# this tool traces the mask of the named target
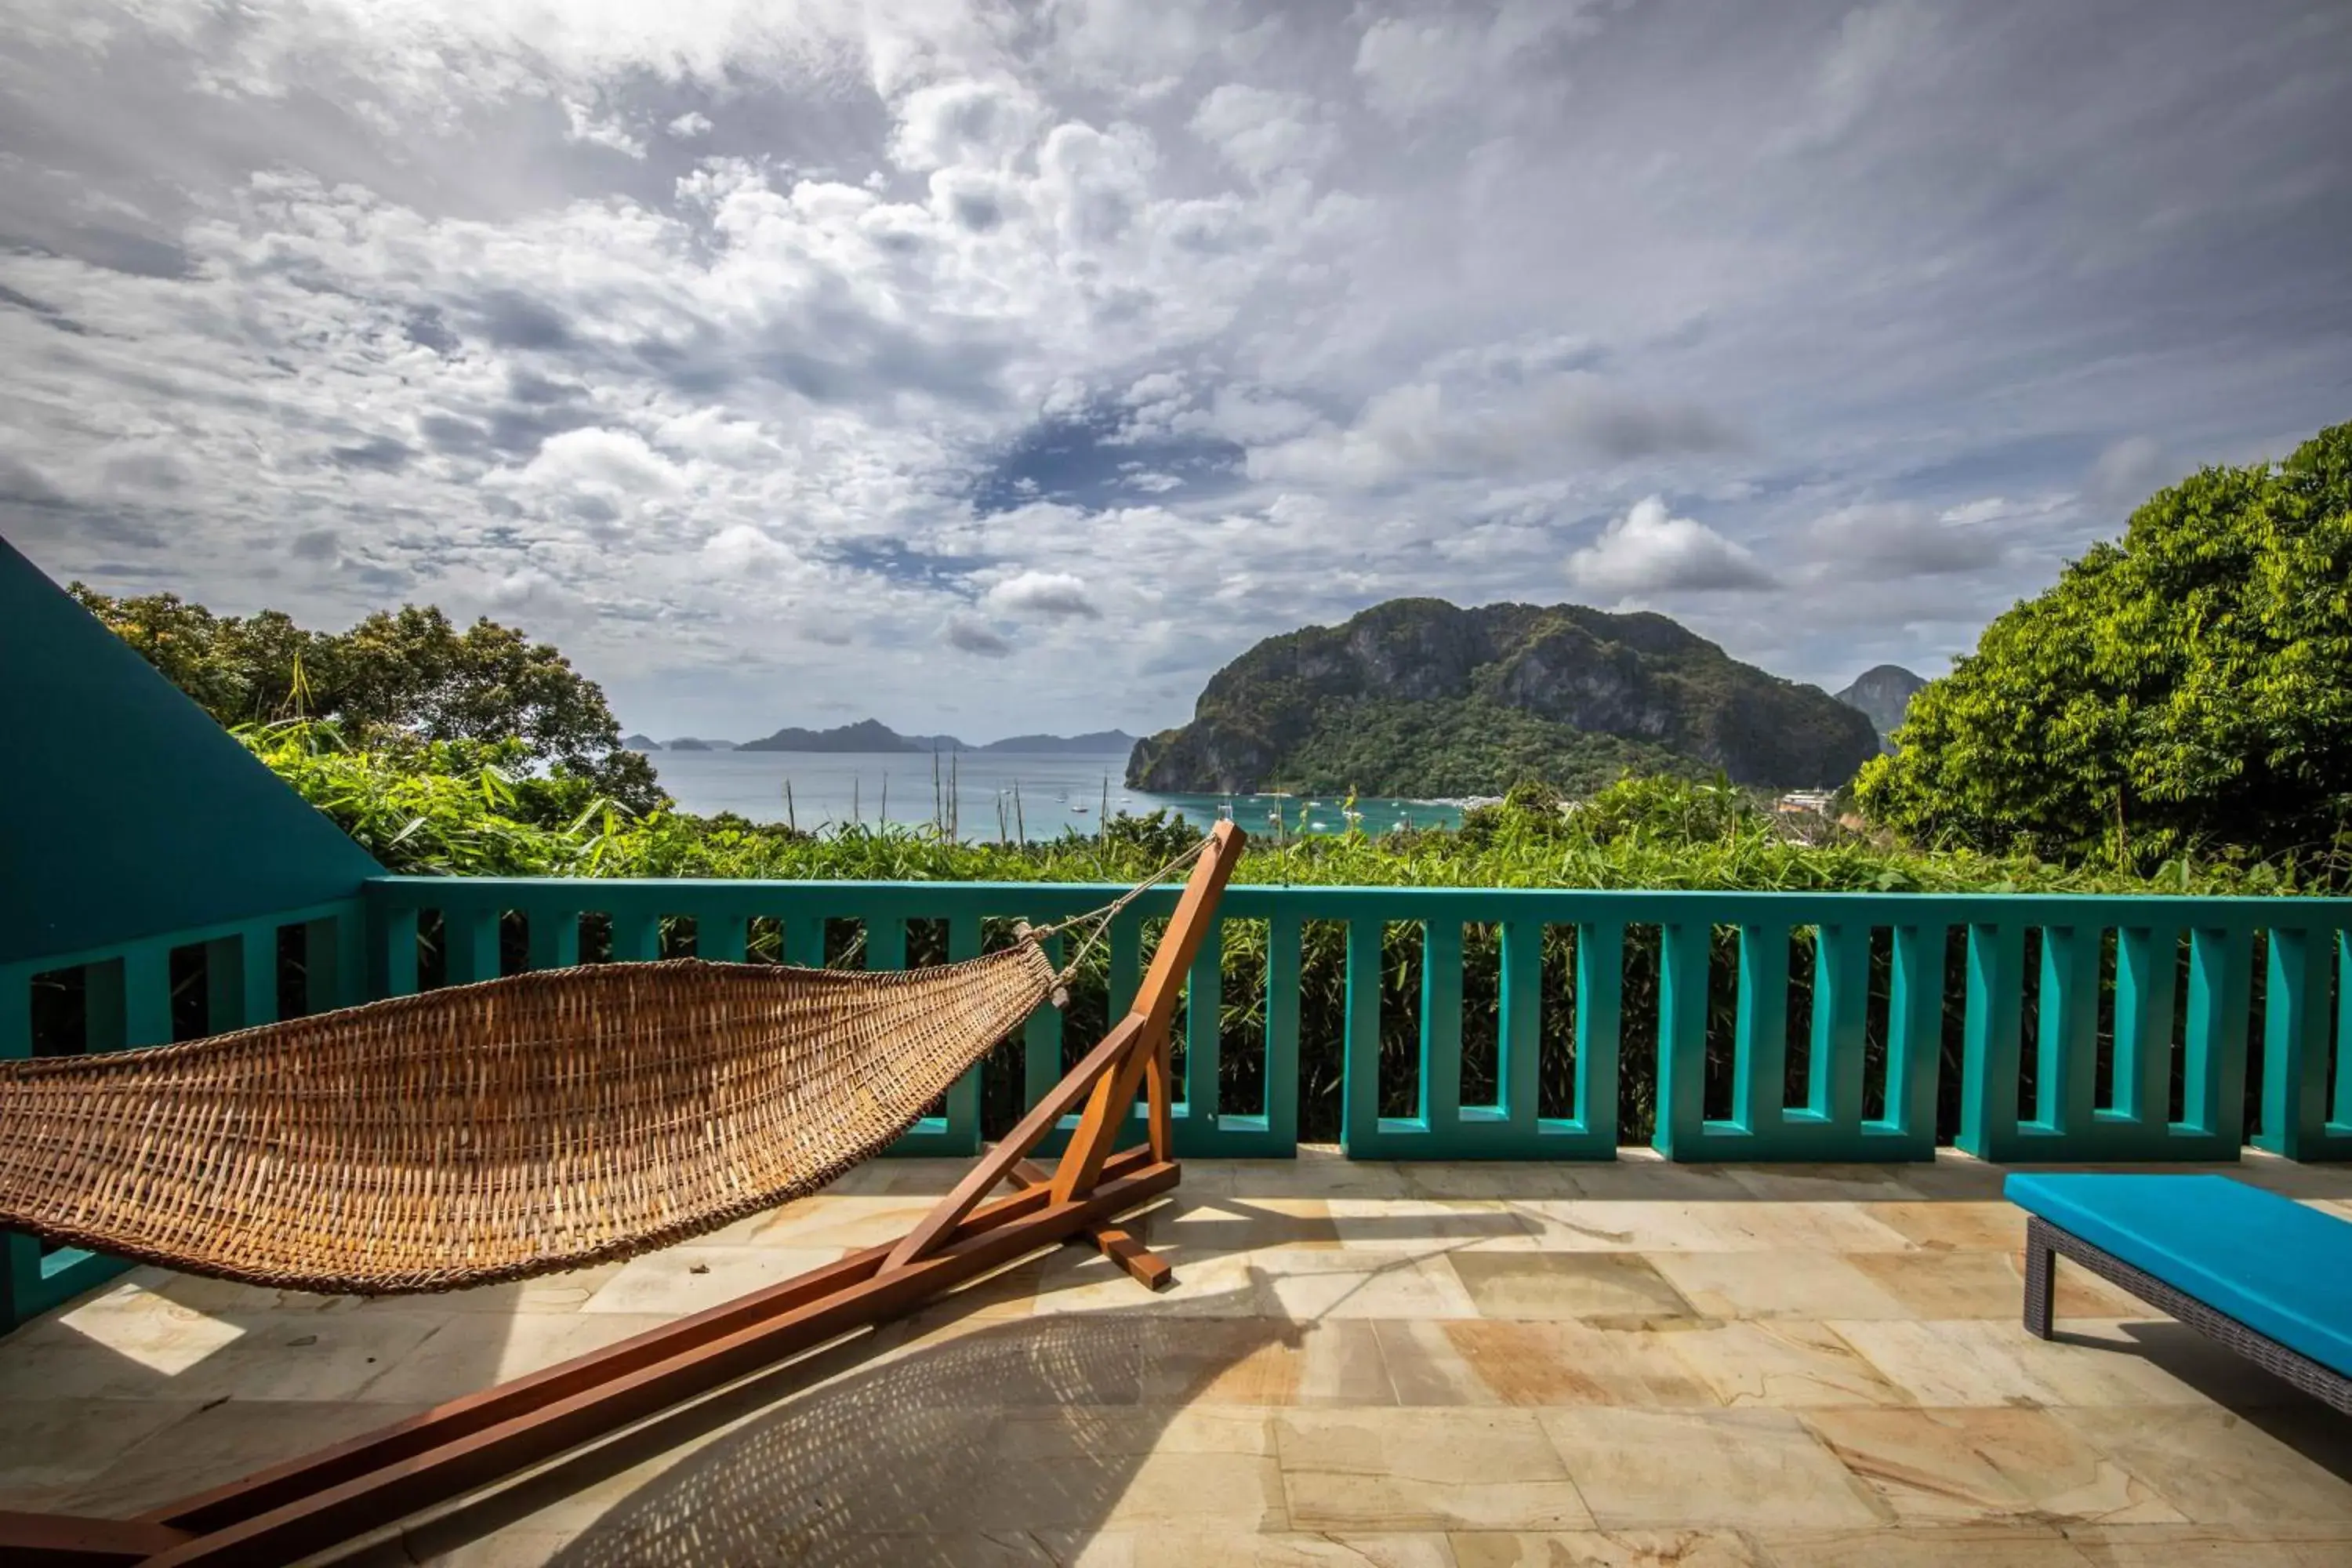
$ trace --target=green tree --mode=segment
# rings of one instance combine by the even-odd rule
[[[412,606],[372,615],[346,633],[305,631],[281,612],[265,611],[249,617],[222,616],[168,594],[116,599],[75,582],[69,589],[82,604],[221,722],[230,726],[296,715],[332,720],[359,744],[516,742],[515,763],[587,783],[598,794],[640,814],[669,804],[646,758],[621,748],[619,728],[599,687],[575,671],[558,649],[484,617],[461,631],[438,608]]]
[[[1910,836],[1998,847],[2021,840],[2041,853],[2141,863],[2192,847],[2232,846],[2266,855],[2340,851],[2352,823],[2352,424],[2325,429],[2283,464],[2208,468],[2156,495],[2135,512],[2121,542],[2101,543],[2067,567],[2054,587],[1995,619],[1973,653],[1916,696],[1897,739],[1900,753],[1869,763],[1856,784],[1857,801],[1870,816]]]

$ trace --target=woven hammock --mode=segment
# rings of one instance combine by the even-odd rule
[[[892,1143],[956,1080],[1049,996],[1057,974],[1035,940],[971,962],[900,973],[842,973],[688,960],[573,967],[443,989],[196,1041],[95,1056],[0,1062],[0,1224],[69,1245],[267,1287],[370,1295],[447,1289],[569,1269],[661,1247],[813,1191]]]

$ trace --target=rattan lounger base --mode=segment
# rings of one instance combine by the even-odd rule
[[[2173,1318],[2198,1330],[2279,1378],[2342,1412],[2352,1415],[2352,1379],[2305,1356],[2042,1217],[2029,1215],[2023,1320],[2026,1330],[2045,1341],[2053,1335],[2054,1256],[2063,1255]]]

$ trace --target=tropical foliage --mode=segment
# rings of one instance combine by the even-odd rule
[[[376,750],[346,746],[331,726],[299,722],[241,728],[242,740],[391,868],[409,873],[889,880],[1077,881],[1123,886],[1150,876],[1198,833],[1166,815],[1113,819],[1093,834],[1026,846],[960,843],[931,829],[854,827],[821,837],[733,817],[629,813],[577,781],[534,778],[517,766],[519,748],[455,742]],[[1720,783],[1651,777],[1622,781],[1578,804],[1535,785],[1466,814],[1461,831],[1253,837],[1240,877],[1271,884],[1899,890],[2260,892],[2297,890],[2294,867],[2174,862],[2155,877],[1958,848],[1929,855],[1818,824],[1810,839],[1795,836],[1754,795]],[[1309,921],[1301,933],[1301,1132],[1312,1140],[1337,1136],[1347,992],[1345,926]],[[1231,1110],[1261,1104],[1267,932],[1261,921],[1223,921],[1224,991],[1219,1001],[1223,1103]],[[1387,931],[1380,983],[1385,1110],[1408,1113],[1417,1052],[1421,947],[1414,929]],[[1655,1016],[1658,971],[1654,932],[1634,931],[1625,949],[1622,980],[1628,1032],[1620,1077],[1620,1121],[1627,1139],[1646,1138],[1654,1109],[1654,1061],[1643,1035]],[[1492,926],[1465,931],[1465,1102],[1493,1099],[1500,943]],[[1544,936],[1543,1113],[1566,1115],[1576,969],[1570,929],[1550,926]],[[1108,1022],[1108,963],[1099,948],[1072,984],[1068,1038],[1093,1040]],[[1020,1112],[1017,1042],[984,1073],[986,1126],[999,1132]],[[1799,931],[1790,951],[1792,1016],[1802,1016],[1812,981],[1808,933]],[[1729,1040],[1733,942],[1718,939],[1716,1036]],[[1871,1082],[1880,1081],[1886,970],[1873,964]],[[909,963],[945,957],[939,922],[913,920],[908,928]],[[767,920],[751,928],[751,957],[778,960],[781,932]],[[833,921],[826,952],[835,962],[856,963],[851,922]],[[436,927],[425,924],[421,979],[440,979]],[[667,952],[693,952],[691,921],[668,922]],[[511,921],[505,940],[509,966],[523,962],[527,933]],[[583,923],[583,954],[599,958],[604,936],[593,915]],[[1953,963],[1951,1005],[1956,1019],[1963,966]],[[1010,940],[1009,928],[992,921],[990,942]]]
[[[467,742],[511,746],[502,755],[509,762],[589,782],[594,791],[640,811],[668,804],[646,758],[622,749],[619,729],[599,687],[576,672],[555,647],[486,618],[460,631],[438,608],[410,606],[370,616],[345,633],[323,633],[302,628],[282,612],[266,610],[248,617],[219,616],[171,594],[116,598],[75,583],[68,589],[88,609],[226,726],[297,715],[334,720],[350,735],[396,749],[403,742]]]
[[[2154,497],[2134,513],[2123,540],[2094,546],[2045,593],[1994,620],[1974,652],[1914,698],[1894,756],[1870,763],[1857,784],[1857,799],[1871,816],[1920,841],[2029,847],[2040,854],[2142,865],[2193,848],[2232,847],[2254,855],[2341,855],[2352,832],[2352,424],[2324,430],[2283,464],[2208,468]]]
[[[1363,698],[1330,703],[1284,759],[1278,786],[1296,794],[1323,794],[1351,790],[1363,795],[1451,798],[1487,794],[1517,781],[1539,780],[1573,794],[1591,793],[1630,773],[1703,777],[1714,772],[1684,754],[1658,745],[1574,727],[1475,695],[1457,701]]]

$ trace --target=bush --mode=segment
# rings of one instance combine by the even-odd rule
[[[2324,430],[2280,467],[2210,468],[2152,498],[2134,514],[2122,542],[2095,546],[2047,592],[1994,620],[1973,654],[1916,695],[1896,738],[1900,752],[1867,763],[1855,790],[1864,811],[1916,840],[2144,866],[2185,852],[2315,857],[2342,868],[2352,812],[2352,424]]]

